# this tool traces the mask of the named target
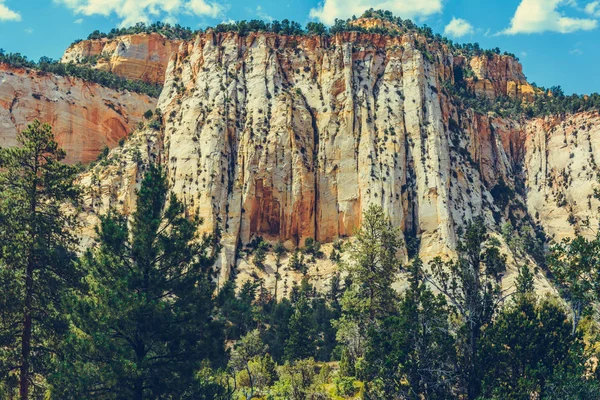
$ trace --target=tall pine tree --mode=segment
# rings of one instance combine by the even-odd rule
[[[458,336],[459,350],[458,370],[464,392],[469,400],[477,399],[480,391],[481,375],[481,362],[479,356],[481,344],[482,329],[492,321],[504,298],[500,283],[502,275],[506,269],[506,257],[499,252],[499,242],[489,237],[484,220],[479,217],[468,223],[466,229],[462,233],[457,247],[459,259],[443,262],[440,258],[436,258],[431,264],[432,275],[429,280],[440,292],[444,294],[457,313],[460,321]]]
[[[196,221],[185,219],[182,205],[172,193],[169,197],[166,176],[160,168],[151,166],[144,178],[138,193],[137,208],[130,220],[113,212],[102,218],[96,247],[85,254],[81,262],[88,271],[89,293],[73,300],[72,333],[66,346],[72,350],[55,376],[55,382],[60,398],[85,398],[89,397],[142,399],[151,398],[181,398],[194,382],[194,372],[198,370],[202,360],[220,360],[223,354],[223,332],[213,320],[214,307],[212,296],[214,288],[211,282],[211,237],[197,237]]]
[[[44,377],[51,368],[51,358],[62,335],[67,327],[61,307],[61,298],[70,288],[75,287],[79,278],[73,262],[76,241],[71,232],[76,224],[74,214],[66,212],[65,204],[78,202],[78,191],[74,184],[76,168],[61,163],[66,155],[54,139],[51,127],[36,120],[17,137],[19,147],[0,149],[0,283],[0,391],[11,397],[18,376],[20,399],[29,399],[32,383],[44,383]]]

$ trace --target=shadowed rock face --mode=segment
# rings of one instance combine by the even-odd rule
[[[88,211],[97,212],[117,202],[131,206],[139,163],[128,156],[135,148],[146,157],[158,159],[165,164],[173,190],[185,204],[190,215],[201,216],[205,233],[220,228],[223,247],[218,265],[225,280],[235,260],[236,245],[247,243],[255,236],[286,241],[289,247],[304,243],[306,237],[325,242],[352,235],[360,225],[362,212],[371,204],[380,205],[404,234],[420,237],[420,255],[426,259],[454,251],[458,226],[481,214],[490,225],[517,218],[540,224],[557,237],[572,234],[574,226],[567,222],[567,216],[586,217],[599,205],[590,196],[598,168],[592,158],[600,154],[600,118],[595,114],[531,120],[500,118],[461,108],[460,103],[446,93],[444,83],[453,81],[456,67],[468,62],[451,54],[445,46],[408,33],[397,38],[373,34],[345,33],[329,37],[291,37],[260,33],[241,37],[233,33],[206,33],[181,45],[169,64],[159,104],[164,122],[160,131],[144,130],[139,138],[113,154],[120,162],[99,172],[98,197],[88,201]],[[528,87],[519,64],[510,57],[495,55],[484,60],[468,60],[480,81],[490,81],[478,94],[492,97],[506,95],[527,99]]]
[[[144,112],[156,107],[156,99],[136,93],[120,92],[78,79],[22,69],[16,69],[0,63],[0,147],[15,146],[17,134],[36,118],[51,125],[58,142],[67,151],[67,162],[72,163],[80,162],[85,163],[95,160],[104,146],[115,147],[120,140],[135,130],[137,123],[142,121]]]
[[[67,49],[60,61],[66,63],[72,62],[77,63],[83,63],[91,57],[98,57],[97,63],[93,67],[106,71],[131,80],[139,80],[156,84],[163,84],[165,77],[165,73],[170,57],[177,49],[182,42],[178,40],[172,40],[156,33],[150,34],[126,35],[111,39],[87,40],[74,44]]]

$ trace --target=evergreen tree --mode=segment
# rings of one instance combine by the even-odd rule
[[[341,300],[342,316],[335,323],[337,330],[337,340],[347,346],[351,357],[355,360],[363,356],[367,330],[370,325],[390,315],[394,310],[397,303],[397,295],[391,286],[395,277],[400,270],[400,262],[397,257],[400,245],[399,232],[385,216],[381,207],[371,205],[364,213],[362,226],[350,248],[348,261],[341,266],[348,273],[346,290]]]
[[[599,299],[596,295],[600,293],[600,281],[598,277],[600,273],[600,235],[593,240],[588,239],[578,234],[575,238],[566,238],[560,243],[553,245],[547,264],[554,275],[562,295],[568,302],[572,315],[572,334],[576,335],[576,330],[582,315],[591,305],[594,298]]]
[[[533,293],[519,294],[513,303],[502,310],[495,321],[485,329],[482,346],[483,394],[485,398],[510,399],[528,399],[535,395],[539,398],[544,398],[546,387],[557,373],[583,376],[584,359],[580,339],[571,335],[570,324],[566,314],[560,306],[548,300],[538,302]]]
[[[434,295],[427,287],[423,273],[421,260],[417,258],[409,268],[409,287],[402,297],[399,306],[398,315],[391,316],[383,320],[380,326],[374,326],[369,331],[369,342],[365,360],[368,367],[370,381],[380,380],[384,383],[382,389],[388,399],[447,399],[452,397],[452,392],[456,382],[453,378],[455,359],[454,341],[449,321],[449,310],[443,295]]]
[[[378,318],[385,316],[395,308],[397,296],[391,285],[395,277],[400,271],[400,262],[397,256],[401,242],[398,231],[385,216],[382,207],[372,205],[364,212],[362,225],[350,249],[349,261],[342,266],[353,283],[348,289],[350,296],[355,296],[360,300],[363,313],[362,317],[371,322]]]
[[[439,291],[445,295],[460,319],[458,338],[459,348],[459,374],[462,382],[462,386],[469,400],[476,399],[479,394],[481,377],[481,364],[479,359],[480,341],[483,327],[491,322],[504,297],[500,285],[501,275],[506,271],[506,257],[500,254],[498,241],[489,238],[485,224],[482,218],[476,218],[467,225],[466,230],[462,233],[457,247],[458,259],[444,262],[439,258],[434,259],[431,265],[432,274],[429,280]]]
[[[264,262],[266,258],[266,251],[268,247],[267,243],[261,240],[259,243],[257,248],[254,253],[253,262],[256,267],[263,271],[265,270],[265,267]]]
[[[316,332],[315,321],[313,318],[313,311],[304,293],[303,292],[295,305],[295,310],[289,321],[289,336],[285,344],[285,358],[290,361],[298,360],[315,356],[316,350]]]
[[[213,309],[212,295],[214,287],[210,282],[210,269],[213,261],[210,255],[211,238],[207,236],[199,238],[196,233],[197,222],[185,219],[183,206],[172,193],[169,197],[166,176],[159,167],[151,166],[145,176],[138,192],[137,207],[130,220],[113,212],[101,218],[96,246],[85,254],[81,262],[89,272],[88,280],[89,292],[85,295],[72,299],[72,333],[65,346],[69,351],[69,357],[63,359],[55,379],[56,391],[60,398],[96,397],[110,399],[179,398],[191,385],[203,359],[218,361],[223,355],[223,339],[219,326],[212,321]]]
[[[20,399],[28,399],[30,395],[30,384],[43,382],[43,378],[51,369],[50,361],[67,326],[61,306],[61,298],[71,288],[76,286],[80,275],[73,264],[76,241],[72,234],[76,218],[64,208],[65,203],[75,204],[78,199],[78,191],[74,185],[76,169],[62,163],[66,153],[58,147],[49,125],[36,120],[17,136],[19,147],[0,149],[0,280],[2,287],[0,294],[0,393],[4,385],[7,392],[12,393],[10,378],[18,375]]]

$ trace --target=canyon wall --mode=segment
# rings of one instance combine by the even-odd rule
[[[122,139],[135,130],[138,123],[142,121],[144,112],[155,109],[156,100],[145,95],[118,91],[79,79],[54,75],[37,71],[15,68],[0,63],[0,147],[15,146],[17,134],[36,118],[51,125],[57,140],[67,153],[67,162],[72,163],[80,162],[85,163],[95,160],[105,146],[112,148]]]
[[[481,115],[463,106],[444,89],[454,81],[456,69],[467,61],[453,54],[444,45],[410,33],[396,37],[359,33],[341,33],[328,38],[316,36],[289,37],[257,32],[241,37],[234,33],[208,32],[181,46],[169,64],[159,106],[162,113],[162,129],[140,132],[144,139],[131,146],[148,158],[158,158],[165,164],[173,190],[185,204],[189,214],[199,215],[204,221],[201,230],[208,233],[220,228],[223,247],[218,264],[223,280],[236,263],[236,249],[260,235],[268,241],[284,240],[288,248],[302,245],[308,237],[324,242],[352,236],[361,223],[362,212],[372,203],[381,206],[408,241],[418,238],[420,255],[425,259],[454,251],[459,226],[481,214],[490,226],[510,221],[540,226],[559,238],[573,233],[599,204],[590,195],[599,168],[589,160],[600,153],[600,120],[596,114],[530,120]],[[491,97],[511,95],[526,101],[533,88],[526,82],[520,65],[512,57],[495,55],[490,58],[468,60],[480,81],[490,81],[489,87],[477,94]],[[133,182],[132,160],[120,156],[130,145],[116,151],[112,171],[95,171],[98,196],[87,204],[89,213],[99,212],[115,201],[133,206],[133,194],[127,182]]]
[[[61,62],[66,63],[73,62],[79,64],[89,64],[90,60],[95,59],[91,66],[131,80],[139,80],[156,84],[163,84],[165,77],[165,72],[171,55],[176,52],[182,41],[169,39],[157,33],[145,34],[125,35],[112,39],[83,40],[70,46],[63,55]]]

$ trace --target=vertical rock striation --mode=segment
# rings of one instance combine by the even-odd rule
[[[466,59],[452,54],[444,44],[410,33],[395,37],[351,32],[326,37],[312,36],[295,37],[253,32],[245,36],[209,31],[181,45],[166,69],[165,86],[158,103],[163,117],[161,131],[143,131],[144,140],[130,143],[116,152],[137,150],[146,155],[158,154],[166,168],[173,190],[185,204],[189,214],[203,218],[203,232],[219,231],[222,248],[218,266],[224,280],[236,262],[236,249],[259,235],[268,240],[284,240],[289,247],[303,245],[307,237],[326,242],[352,235],[360,227],[362,211],[371,204],[380,205],[401,230],[407,242],[420,241],[419,252],[424,259],[451,253],[456,247],[457,228],[479,214],[491,225],[518,219],[543,226],[549,234],[559,237],[573,233],[580,221],[599,205],[592,197],[592,181],[599,173],[595,163],[600,151],[600,116],[589,114],[533,120],[504,118],[467,109],[445,89],[454,83],[457,67],[465,68]],[[526,81],[519,64],[509,56],[497,56],[468,60],[477,78],[470,82],[476,93],[490,97],[509,96],[527,100],[534,90]],[[102,208],[131,192],[126,183],[120,184],[120,194],[109,195],[112,176],[131,167],[131,159],[123,158],[110,171],[97,172]]]

